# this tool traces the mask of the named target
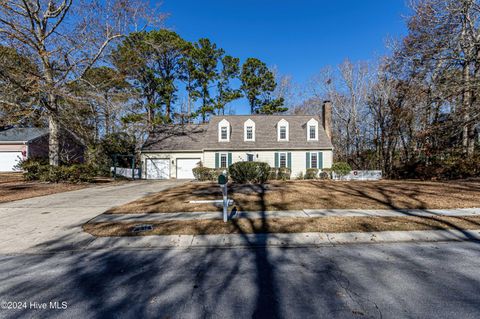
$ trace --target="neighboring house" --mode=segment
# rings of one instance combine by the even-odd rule
[[[304,172],[309,168],[323,169],[332,167],[333,147],[331,141],[331,104],[328,102],[323,105],[323,117],[303,115],[259,115],[213,116],[208,124],[164,125],[159,127],[156,132],[150,135],[142,150],[143,178],[152,179],[167,179],[171,178],[184,179],[193,178],[192,169],[201,162],[205,167],[216,168],[226,168],[233,163],[241,161],[255,161],[266,162],[274,168],[285,167],[290,168],[292,179]]]
[[[16,165],[21,161],[30,158],[48,158],[49,148],[49,138],[48,129],[44,128],[10,128],[0,132],[0,172],[8,172],[16,170]],[[71,137],[64,137],[70,134],[65,134],[60,143],[61,157],[64,159],[78,162],[83,161],[83,156],[84,148]]]
[[[11,128],[4,131],[0,131],[0,171],[5,172],[14,171],[17,164],[22,160],[32,157],[41,157],[48,156],[48,129],[36,128]]]

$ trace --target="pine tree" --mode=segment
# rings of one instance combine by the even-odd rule
[[[241,78],[242,84],[241,88],[248,100],[252,114],[259,113],[271,114],[284,112],[288,109],[282,107],[284,101],[282,98],[276,99],[271,96],[276,87],[276,84],[274,74],[268,68],[265,63],[255,58],[248,58],[242,67]]]

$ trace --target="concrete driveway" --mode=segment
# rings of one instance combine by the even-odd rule
[[[39,197],[7,203],[0,204],[0,253],[9,253],[30,252],[46,250],[59,250],[72,249],[83,246],[93,240],[93,237],[83,232],[81,227],[84,223],[112,207],[124,204],[150,194],[171,188],[187,182],[187,181],[167,180],[163,181],[140,181],[117,185],[97,186],[80,190]]]

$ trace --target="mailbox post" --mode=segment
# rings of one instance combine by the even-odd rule
[[[226,222],[228,221],[228,197],[227,186],[228,178],[225,170],[218,178],[218,182],[222,190],[223,200],[223,221]]]

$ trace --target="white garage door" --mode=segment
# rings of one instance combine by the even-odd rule
[[[146,173],[147,175],[147,179],[169,179],[170,177],[170,160],[168,159],[147,159],[146,167],[147,167]]]
[[[193,158],[191,159],[177,159],[177,179],[193,179],[194,177],[192,170],[195,168],[200,161],[200,158]]]
[[[22,153],[20,152],[0,152],[0,171],[3,172],[14,171],[14,166],[19,162],[22,157]]]

